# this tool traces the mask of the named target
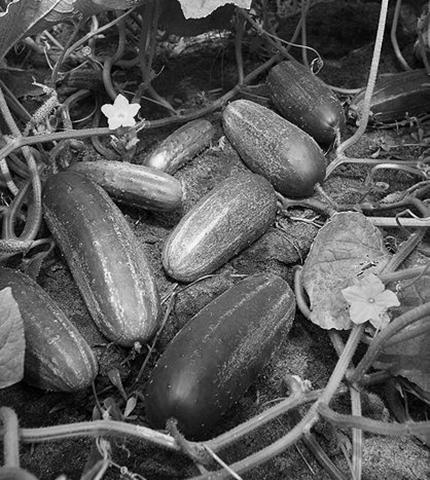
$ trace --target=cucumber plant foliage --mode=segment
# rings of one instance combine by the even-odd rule
[[[302,275],[304,287],[310,299],[311,311],[311,321],[325,329],[347,330],[352,327],[348,305],[340,290],[352,285],[359,274],[365,271],[369,273],[378,273],[389,259],[389,255],[384,246],[382,233],[362,213],[348,212],[335,214],[328,223],[318,232],[304,265]]]
[[[23,321],[18,306],[12,294],[11,288],[7,287],[0,291],[0,388],[4,388],[12,385],[22,380],[24,373],[25,341]]]

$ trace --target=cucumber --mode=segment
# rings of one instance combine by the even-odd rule
[[[371,101],[371,109],[372,119],[377,122],[388,123],[405,119],[407,115],[412,116],[430,112],[430,78],[424,69],[410,71],[383,75],[378,78]],[[365,88],[354,97],[350,105],[350,117],[360,117],[364,100]]]
[[[228,104],[223,113],[223,125],[225,134],[242,159],[253,172],[261,174],[269,180],[278,192],[288,197],[295,198],[303,198],[313,194],[315,184],[324,180],[326,166],[325,159],[321,149],[312,137],[298,127],[268,108],[247,100],[237,100]]]
[[[283,117],[298,126],[310,135],[319,143],[326,145],[332,143],[336,136],[337,131],[342,131],[345,126],[345,115],[341,103],[326,84],[317,77],[305,66],[295,61],[283,61],[272,68],[267,77],[267,83],[273,104]]]
[[[0,290],[7,287],[11,287],[13,296],[18,305],[24,324],[24,331],[26,346],[24,372],[24,378],[26,382],[45,390],[70,392],[79,390],[89,387],[96,376],[98,370],[96,358],[87,342],[54,301],[37,283],[28,276],[22,273],[11,269],[0,267]]]
[[[187,437],[197,440],[209,438],[212,429],[222,418],[223,414],[241,397],[255,380],[291,327],[295,311],[295,297],[288,284],[280,277],[269,273],[250,276],[229,289],[206,306],[183,327],[164,351],[150,375],[145,393],[146,417],[152,427],[165,428],[166,421],[172,417],[177,419],[180,431]]]
[[[95,182],[108,192],[118,202],[146,209],[158,211],[166,211],[173,210],[181,206],[183,193],[180,182],[170,175],[153,168],[117,161],[98,160],[90,162],[86,161],[73,164],[69,169],[81,173]]]
[[[214,271],[225,263],[241,250],[249,245],[264,233],[269,226],[274,222],[277,208],[275,192],[269,182],[261,176],[249,173],[227,178],[200,200],[181,220],[169,236],[164,246],[162,254],[162,262],[165,269],[170,276],[179,281],[189,282]]]
[[[197,119],[187,123],[176,130],[163,141],[161,143],[144,162],[147,166],[161,170],[171,174],[175,172],[189,160],[210,144],[215,134],[215,128],[209,120],[201,119]]]
[[[46,223],[63,253],[78,287],[93,319],[101,332],[110,340],[124,346],[131,346],[136,342],[145,342],[152,336],[158,327],[160,316],[160,305],[156,286],[151,269],[142,248],[123,215],[104,190],[91,180],[76,172],[66,171],[47,178],[43,193],[43,201]]]

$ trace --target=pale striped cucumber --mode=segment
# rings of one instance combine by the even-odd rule
[[[225,180],[206,195],[183,217],[169,236],[163,248],[162,257],[163,266],[169,275],[177,280],[187,282],[195,280],[201,276],[212,272],[224,264],[241,250],[248,246],[264,233],[269,226],[274,222],[277,208],[275,191],[268,181],[261,176],[249,173],[245,173]]]
[[[98,328],[109,339],[121,345],[131,346],[136,342],[146,342],[155,332],[159,324],[160,311],[159,298],[154,278],[148,261],[142,248],[123,215],[104,190],[83,175],[72,171],[65,171],[49,177],[43,190],[43,202],[46,222],[65,257],[75,281]]]
[[[150,210],[161,211],[173,210],[181,206],[183,193],[180,182],[170,175],[154,168],[118,161],[99,160],[74,163],[69,169],[83,174],[105,189],[116,201],[126,204]]]
[[[7,268],[0,267],[0,290],[10,286],[12,294],[18,305],[24,324],[24,331],[26,347],[25,356],[24,379],[29,383],[40,388],[47,390],[71,392],[89,387],[97,374],[98,368],[95,356],[87,342],[77,329],[66,316],[54,300],[33,280],[28,276],[20,272]]]

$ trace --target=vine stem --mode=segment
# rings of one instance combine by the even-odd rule
[[[360,120],[359,126],[355,133],[349,138],[338,146],[336,159],[328,166],[325,179],[327,179],[334,170],[336,168],[345,161],[345,157],[344,152],[358,141],[367,128],[370,112],[370,105],[376,81],[382,46],[388,8],[388,0],[382,0],[378,24],[377,32],[372,59],[363,105],[362,114]]]
[[[3,425],[4,465],[7,467],[20,467],[19,454],[19,446],[18,423],[17,415],[10,407],[0,407],[0,420],[2,421]]]
[[[391,30],[390,35],[392,45],[396,56],[398,60],[402,66],[405,71],[411,71],[412,69],[407,62],[404,57],[399,47],[396,34],[401,6],[402,0],[396,0],[396,3],[393,17]]]
[[[395,436],[406,435],[419,435],[419,434],[428,436],[430,433],[430,421],[416,422],[407,421],[402,423],[391,423],[374,420],[360,416],[340,414],[335,412],[326,404],[320,404],[317,411],[327,420],[331,423],[339,427],[352,427],[376,434]]]

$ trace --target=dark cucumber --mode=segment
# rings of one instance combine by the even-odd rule
[[[90,347],[84,338],[70,321],[52,298],[33,280],[29,276],[11,269],[0,267],[0,290],[10,286],[14,298],[18,305],[24,324],[24,331],[26,347],[25,355],[24,378],[26,382],[45,390],[70,392],[79,390],[89,387],[97,374],[98,368],[96,359]]]
[[[305,66],[295,61],[284,61],[272,68],[267,77],[267,83],[273,104],[283,117],[298,126],[313,137],[317,142],[326,145],[332,143],[336,136],[337,131],[342,130],[345,125],[345,117],[342,105],[338,99],[332,92],[329,87],[325,84]]]
[[[373,120],[377,122],[388,123],[405,119],[408,115],[412,116],[430,112],[430,77],[424,69],[410,71],[383,75],[378,78],[371,101],[371,115]],[[364,100],[365,90],[362,90],[352,101],[350,107],[350,115],[355,118],[360,116]]]
[[[207,120],[203,119],[197,119],[187,123],[176,130],[164,140],[160,144],[150,155],[145,161],[145,165],[156,168],[171,174],[175,172],[182,166],[210,144],[215,134],[216,130],[213,124]]]
[[[250,173],[245,173],[227,179],[202,198],[181,220],[169,236],[163,248],[162,257],[163,266],[169,275],[179,281],[190,282],[206,274],[211,273],[224,264],[241,250],[248,246],[265,232],[268,227],[274,222],[277,208],[275,191],[268,181],[261,176]]]
[[[187,437],[202,441],[210,436],[212,428],[221,420],[223,415],[246,391],[255,380],[291,327],[295,311],[295,297],[288,284],[281,278],[272,274],[256,274],[241,281],[211,302],[189,321],[174,338],[163,353],[150,376],[145,394],[146,416],[151,425],[156,428],[165,428],[166,422],[170,417],[177,418],[179,430]]]
[[[119,161],[97,160],[80,162],[73,164],[71,170],[81,173],[100,185],[118,202],[155,211],[166,211],[173,210],[181,206],[183,193],[180,182],[170,175],[161,171],[152,168]]]
[[[153,335],[159,325],[160,309],[158,293],[150,266],[142,248],[123,215],[104,190],[95,183],[79,173],[67,171],[49,177],[44,187],[43,200],[46,221],[50,230],[61,249],[94,321],[102,333],[109,339],[121,345],[131,346],[136,342],[145,342]]]
[[[266,177],[272,184],[278,192],[288,197],[297,198],[303,198],[313,194],[315,184],[324,180],[326,165],[324,155],[321,149],[312,137],[298,127],[268,108],[247,100],[239,100],[229,103],[223,113],[223,125],[225,134],[243,160],[251,170]]]

